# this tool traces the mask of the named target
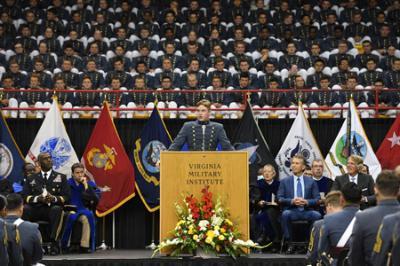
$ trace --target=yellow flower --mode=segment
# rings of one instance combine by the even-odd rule
[[[188,228],[193,230],[194,229],[194,225],[192,223],[191,226],[190,224]]]
[[[218,239],[221,241],[225,240],[225,237],[223,235],[219,235]]]
[[[208,237],[207,237],[205,241],[205,242],[209,244],[212,243],[212,238]]]
[[[214,229],[215,230],[219,230],[221,228],[219,226],[215,226]]]
[[[233,224],[229,219],[225,219],[225,223],[230,226],[233,226]]]
[[[188,234],[192,235],[194,232],[192,228],[190,228],[188,232]]]
[[[216,245],[216,251],[219,252],[221,248],[220,245]]]
[[[180,220],[179,222],[178,220],[177,226],[179,226],[183,224],[184,224],[184,220]]]
[[[220,231],[222,234],[226,232],[227,231],[223,228],[221,228]]]
[[[207,238],[211,238],[211,240],[214,236],[214,231],[210,230],[208,232],[207,230],[206,236],[207,234]]]
[[[198,235],[193,235],[193,240],[197,241],[199,237]]]

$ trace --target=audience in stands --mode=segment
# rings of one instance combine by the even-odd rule
[[[67,87],[82,88],[83,76],[90,76],[94,89],[110,87],[112,78],[119,77],[122,86],[129,91],[135,87],[134,79],[139,73],[146,76],[146,89],[154,90],[161,87],[161,80],[165,73],[171,77],[174,88],[186,89],[190,64],[193,59],[198,60],[197,89],[212,86],[213,76],[219,74],[224,88],[231,86],[239,89],[238,76],[249,70],[250,88],[266,90],[269,95],[270,76],[277,77],[279,88],[294,89],[319,88],[322,75],[328,76],[331,89],[370,89],[378,79],[384,81],[383,88],[400,89],[400,61],[399,40],[400,18],[397,1],[319,1],[268,1],[217,0],[201,1],[197,0],[164,2],[144,0],[101,1],[77,0],[62,1],[58,0],[30,1],[10,0],[0,4],[0,64],[1,88],[17,88],[20,92],[1,92],[1,105],[16,108],[24,102],[23,107],[46,107],[46,98],[37,93],[23,93],[25,89],[33,87],[51,89],[57,77],[63,77]],[[295,100],[302,99],[307,106],[318,107],[339,107],[348,103],[350,93],[319,93],[315,90],[312,97],[299,97],[293,94]],[[375,92],[367,93],[360,91],[363,97],[355,97],[357,104],[363,107],[373,107]],[[393,92],[391,100],[384,103],[389,107],[399,107],[399,92]],[[287,107],[285,103],[251,103],[263,107]],[[38,84],[29,82],[33,72],[40,75]],[[7,115],[25,117],[26,113],[15,111],[6,112]],[[372,109],[368,109],[362,115],[367,118],[375,115]],[[138,72],[138,64],[143,62],[145,71]],[[341,116],[341,109],[333,110],[333,116]],[[398,111],[384,113],[389,116],[395,116]],[[277,117],[286,117],[286,113],[279,113]],[[4,76],[11,76],[12,82],[8,81]],[[323,94],[319,100],[314,95]],[[217,58],[224,62],[216,64]],[[21,95],[29,95],[25,100]],[[298,103],[289,100],[294,106]],[[273,66],[272,72],[266,70]],[[199,78],[198,71],[203,73]],[[315,112],[310,115],[316,118]]]

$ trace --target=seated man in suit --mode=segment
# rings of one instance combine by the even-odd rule
[[[58,242],[61,235],[60,229],[61,227],[63,212],[63,207],[64,203],[69,201],[70,195],[70,189],[68,185],[66,176],[53,170],[53,162],[50,154],[46,152],[41,152],[38,157],[38,161],[41,169],[41,172],[28,176],[24,184],[22,195],[27,204],[24,207],[24,219],[32,222],[41,221],[48,221],[50,234],[49,238],[52,243],[50,254],[54,255],[59,253]]]
[[[308,245],[307,258],[312,265],[316,265],[318,258],[318,245],[320,237],[320,231],[323,225],[324,221],[325,220],[321,219],[314,222],[310,235],[309,246]],[[337,191],[332,191],[326,195],[325,200],[324,198],[324,203],[326,207],[326,214],[332,214],[341,211],[342,207],[340,203],[341,192]]]
[[[35,265],[43,258],[42,241],[41,234],[38,227],[38,224],[25,221],[21,219],[24,209],[22,197],[19,194],[13,193],[7,196],[7,215],[5,221],[9,224],[13,224],[18,228],[22,247],[22,251],[24,260],[24,265]]]
[[[336,177],[331,190],[341,190],[344,185],[349,182],[356,183],[359,188],[360,188],[362,192],[361,209],[365,209],[369,207],[374,205],[376,201],[375,197],[374,188],[374,181],[372,176],[360,173],[359,172],[359,166],[363,164],[363,160],[360,156],[354,155],[348,156],[347,165],[347,174],[342,175]]]
[[[313,209],[317,207],[318,201],[320,200],[320,196],[317,183],[310,177],[303,175],[306,165],[305,158],[301,155],[296,155],[292,157],[291,164],[291,169],[294,175],[282,178],[278,192],[278,201],[283,206],[283,210],[281,222],[284,234],[283,235],[285,239],[290,241],[292,236],[291,227],[291,221],[302,220],[306,220],[312,223],[313,222],[321,218],[321,214]],[[290,245],[286,253],[294,253],[294,246]]]
[[[400,186],[400,178],[395,175],[393,171],[385,170],[378,175],[376,180],[375,189],[376,198],[377,202],[377,206],[368,209],[357,213],[351,237],[349,256],[349,265],[374,265],[371,260],[371,257],[378,230],[383,219],[386,216],[400,211],[400,205],[397,199]]]
[[[349,248],[349,240],[352,227],[351,223],[356,214],[359,210],[361,198],[361,191],[356,184],[349,182],[342,187],[340,201],[342,208],[344,209],[336,213],[325,215],[320,233],[318,253],[325,256],[327,254],[334,258],[345,248]],[[349,234],[344,234],[348,227]]]

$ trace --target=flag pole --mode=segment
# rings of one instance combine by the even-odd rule
[[[106,246],[105,235],[105,215],[102,220],[102,241],[100,246],[98,247],[97,248],[97,249],[102,250],[107,250],[108,248],[107,244]]]
[[[150,249],[154,250],[156,248],[155,239],[155,212],[152,212],[152,227],[151,229],[152,233],[152,237],[151,244],[147,246],[146,245],[146,249]]]
[[[112,222],[112,248],[115,249],[115,211],[111,214],[113,214],[112,219],[113,217]]]

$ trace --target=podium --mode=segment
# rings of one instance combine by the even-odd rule
[[[213,194],[213,201],[220,197],[224,207],[229,210],[230,218],[237,227],[243,240],[249,239],[249,217],[248,152],[244,151],[220,152],[209,151],[205,152],[186,152],[165,151],[161,152],[160,179],[160,241],[171,236],[170,233],[175,227],[178,220],[175,208],[175,202],[182,206],[184,197],[192,194],[200,199],[201,189],[208,185],[210,190]]]

